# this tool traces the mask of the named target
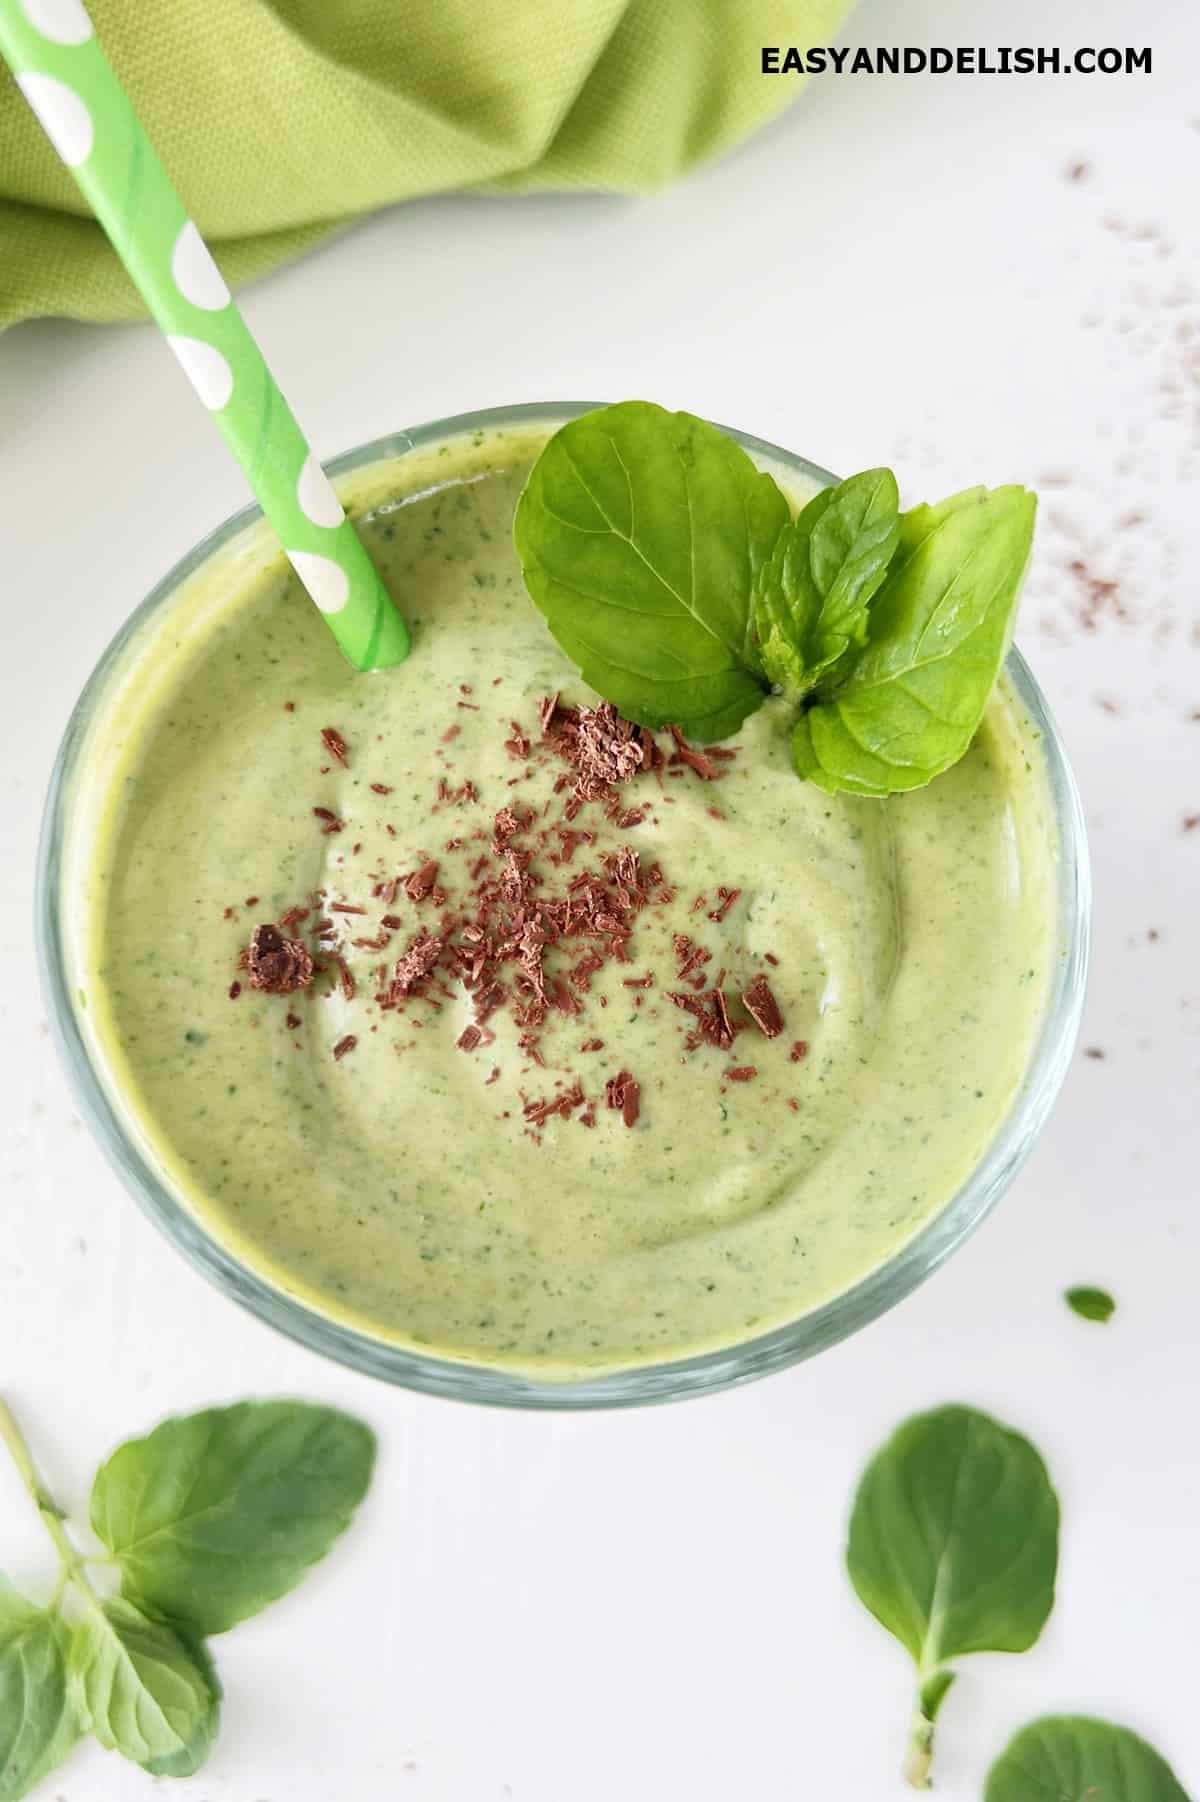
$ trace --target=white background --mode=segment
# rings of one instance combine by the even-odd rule
[[[1097,873],[1095,968],[1080,1058],[1034,1159],[989,1224],[927,1288],[855,1340],[792,1372],[721,1398],[646,1413],[582,1418],[491,1414],[387,1390],[292,1347],[207,1287],[140,1216],[82,1129],[47,1037],[30,944],[32,855],[44,784],[71,702],[108,636],[168,565],[245,497],[241,481],[166,351],[147,328],[23,327],[0,341],[3,810],[4,1222],[0,1242],[0,1375],[62,1500],[80,1506],[97,1459],[168,1412],[252,1393],[323,1397],[366,1415],[381,1436],[381,1467],[359,1525],[299,1593],[217,1645],[228,1701],[216,1755],[188,1786],[157,1785],[192,1802],[730,1802],[874,1802],[892,1795],[909,1702],[907,1660],[849,1593],[839,1562],[848,1499],[867,1453],[908,1412],[955,1397],[993,1409],[1034,1436],[1052,1466],[1065,1510],[1059,1604],[1042,1644],[1027,1657],[971,1659],[942,1716],[939,1793],[968,1802],[1011,1730],[1044,1710],[1094,1710],[1136,1725],[1200,1788],[1195,1624],[1200,1610],[1200,1221],[1197,1217],[1200,838],[1181,818],[1200,809],[1200,270],[1200,15],[1180,1],[863,1],[845,34],[850,42],[1153,44],[1153,76],[814,80],[796,110],[729,159],[662,198],[441,199],[379,218],[245,296],[246,312],[321,453],[461,408],[543,397],[650,397],[737,424],[844,471],[891,459],[910,500],[977,480],[1025,480],[1043,491],[1042,522],[1020,635],[1062,723],[1085,794]],[[87,1747],[45,1789],[66,1802],[137,1802],[154,1788],[135,1768]],[[0,1469],[0,1564],[36,1585],[47,1552],[13,1477]],[[1121,1305],[1108,1329],[1080,1323],[1059,1298],[1080,1280],[1111,1285]],[[1120,591],[1084,626],[1085,585],[1072,560]]]

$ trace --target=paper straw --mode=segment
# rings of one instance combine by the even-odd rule
[[[83,192],[197,393],[222,431],[266,517],[275,529],[300,580],[320,609],[344,654],[360,670],[390,667],[408,655],[409,632],[269,370],[214,261],[163,168],[99,43],[81,0],[0,0],[0,48],[35,115]]]

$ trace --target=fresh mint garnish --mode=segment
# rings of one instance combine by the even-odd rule
[[[1053,1607],[1058,1541],[1058,1503],[1041,1458],[1026,1439],[981,1413],[962,1406],[947,1406],[904,1423],[873,1458],[858,1487],[849,1529],[847,1563],[850,1579],[863,1604],[907,1648],[917,1667],[917,1702],[904,1770],[914,1788],[929,1787],[936,1717],[954,1676],[948,1662],[976,1651],[1024,1651],[1035,1643]]]
[[[1087,1717],[1059,1716],[1040,1719],[1018,1732],[990,1770],[983,1802],[1084,1802],[1189,1802],[1189,1798],[1168,1764],[1152,1746],[1128,1729]]]
[[[977,730],[1010,641],[1018,595],[1031,544],[1035,510],[1034,497],[1019,487],[968,490],[934,506],[918,506],[901,518],[898,549],[871,606],[868,641],[836,687],[798,721],[792,745],[799,773],[827,790],[880,796],[924,785],[962,758]]]
[[[53,1601],[43,1610],[24,1600],[0,1577],[0,1802],[16,1802],[58,1765],[84,1730],[154,1775],[187,1776],[201,1768],[218,1729],[221,1688],[202,1635],[224,1631],[292,1588],[348,1524],[370,1481],[376,1442],[366,1426],[339,1411],[298,1402],[246,1403],[167,1421],[149,1435],[121,1446],[100,1470],[92,1490],[92,1525],[112,1556],[93,1561],[79,1552],[62,1512],[45,1491],[13,1416],[0,1401],[0,1434],[57,1551],[60,1570]],[[92,1563],[116,1566],[121,1594],[105,1595],[95,1587],[87,1566]]]
[[[774,688],[798,707],[793,746],[798,772],[829,791],[881,796],[924,785],[963,756],[977,730],[1010,640],[1017,599],[1032,539],[1035,498],[1022,488],[975,489],[901,515],[892,471],[868,470],[817,494],[794,520],[782,491],[733,441],[703,420],[632,400],[589,413],[565,425],[548,441],[530,473],[515,514],[514,539],[528,589],[558,642],[590,685],[631,721],[655,729],[673,723],[700,740],[729,736]]]
[[[758,579],[754,597],[754,622],[766,675],[779,690],[797,701],[819,684],[830,687],[847,666],[847,653],[867,643],[870,601],[884,579],[898,543],[900,524],[898,493],[894,476],[889,469],[870,470],[817,493],[795,520],[784,526]]]
[[[1104,1324],[1109,1321],[1116,1309],[1116,1301],[1110,1293],[1100,1288],[1088,1286],[1077,1286],[1066,1291],[1064,1298],[1071,1309],[1082,1318],[1089,1321]]]
[[[752,629],[751,596],[755,579],[791,513],[779,487],[731,440],[703,420],[640,402],[625,402],[590,413],[566,425],[549,440],[532,469],[516,509],[514,536],[527,587],[560,645],[591,686],[630,720],[653,729],[676,723],[688,736],[711,740],[728,736],[761,704],[769,687]]]

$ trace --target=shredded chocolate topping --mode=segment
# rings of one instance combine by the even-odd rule
[[[702,994],[692,992],[668,991],[668,997],[680,1009],[692,1016],[697,1023],[687,1038],[686,1048],[690,1051],[707,1042],[721,1049],[729,1049],[740,1027],[731,1020],[723,988],[719,982],[712,990]]]
[[[759,974],[742,993],[743,1004],[760,1031],[769,1039],[777,1037],[783,1030],[784,1020],[766,976]]]
[[[683,765],[690,769],[703,781],[718,781],[724,773],[718,766],[721,762],[731,761],[737,753],[725,748],[713,746],[703,752],[689,744],[677,726],[669,727],[676,749],[670,760],[671,765]]]
[[[408,898],[415,903],[424,899],[435,889],[439,867],[438,861],[430,860],[421,864],[417,870],[403,880],[401,885]]]
[[[567,1118],[575,1109],[584,1106],[586,1098],[580,1084],[577,1080],[570,1088],[554,1096],[541,1100],[524,1102],[523,1117],[531,1126],[540,1127],[548,1118],[558,1115]]]
[[[307,986],[312,980],[314,972],[313,957],[301,940],[285,938],[274,923],[266,923],[255,926],[244,959],[251,987],[264,993],[287,994]]]
[[[629,1071],[621,1071],[606,1083],[606,1102],[609,1109],[620,1111],[626,1128],[632,1128],[638,1119],[640,1110],[640,1086]]]
[[[389,986],[380,998],[381,1004],[394,1006],[398,1001],[418,989],[426,980],[440,960],[446,942],[444,936],[435,936],[421,931],[395,965]]]
[[[610,703],[604,702],[594,709],[563,706],[556,695],[543,701],[539,714],[543,737],[551,742],[565,762],[574,769],[576,778],[573,799],[578,803],[605,799],[616,786],[629,781],[647,763],[646,736],[641,728],[622,718]]]
[[[339,1061],[349,1052],[354,1049],[357,1043],[357,1037],[353,1035],[346,1035],[335,1043],[332,1049],[332,1055],[335,1061]]]
[[[323,728],[320,735],[327,752],[336,762],[344,767],[348,766],[348,745],[338,730],[332,727]]]

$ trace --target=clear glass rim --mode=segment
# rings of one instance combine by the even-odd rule
[[[93,670],[71,714],[51,776],[38,851],[36,922],[40,969],[51,1025],[83,1113],[102,1148],[143,1210],[202,1275],[265,1322],[307,1347],[368,1375],[427,1394],[488,1405],[551,1410],[583,1410],[650,1404],[705,1394],[783,1369],[834,1345],[895,1306],[936,1270],[981,1223],[1020,1170],[1047,1118],[1075,1050],[1087,976],[1091,897],[1085,826],[1078,791],[1054,720],[1027,664],[1014,647],[1005,672],[1040,735],[1058,840],[1060,953],[1037,1044],[1009,1113],[974,1171],[947,1205],[890,1258],[843,1292],[797,1319],[741,1343],[659,1364],[640,1365],[571,1380],[540,1378],[481,1364],[460,1362],[395,1345],[323,1316],[272,1285],[235,1259],[165,1186],[130,1138],[109,1099],[77,1017],[66,960],[62,919],[63,841],[70,781],[94,706],[121,654],[135,633],[206,560],[263,517],[253,504],[228,517],[170,569],[120,629]],[[406,452],[481,429],[559,424],[605,403],[538,402],[469,412],[383,436],[334,458],[325,468],[334,478]],[[827,469],[752,435],[721,426],[753,456],[824,485],[837,479]]]

